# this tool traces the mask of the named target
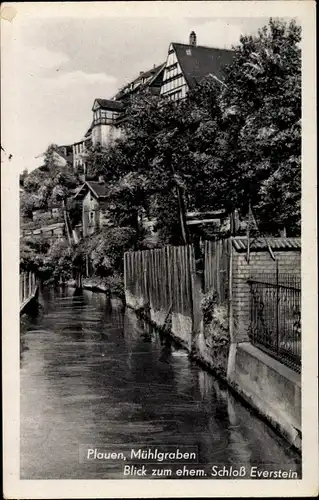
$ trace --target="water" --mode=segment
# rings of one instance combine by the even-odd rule
[[[132,312],[122,313],[120,309],[109,310],[105,295],[86,291],[77,294],[72,290],[48,290],[41,291],[39,312],[32,317],[24,315],[21,321],[21,415],[20,422],[21,444],[20,470],[22,479],[72,479],[123,478],[123,462],[84,462],[79,458],[81,445],[87,445],[117,449],[152,445],[185,447],[197,446],[199,465],[216,464],[236,467],[256,465],[265,468],[300,471],[300,459],[281,438],[239,401],[220,382],[189,359],[185,352],[140,323]]]

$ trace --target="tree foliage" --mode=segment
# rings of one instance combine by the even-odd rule
[[[138,244],[135,230],[131,227],[123,227],[114,227],[104,228],[100,231],[95,233],[91,236],[82,240],[74,249],[74,261],[81,267],[85,266],[86,257],[89,256],[91,265],[92,265],[94,274],[104,277],[112,275],[114,272],[123,273],[123,253],[133,248],[138,248]]]
[[[232,205],[242,209],[247,209],[247,201],[250,200],[262,227],[269,230],[286,226],[292,232],[296,231],[300,217],[300,182],[301,130],[300,126],[301,114],[301,51],[299,45],[301,38],[301,28],[293,21],[288,24],[282,21],[271,19],[268,25],[259,31],[257,36],[243,36],[240,40],[240,45],[236,48],[234,62],[227,70],[226,86],[221,96],[221,106],[227,131],[223,183],[223,191]]]
[[[72,167],[65,163],[58,154],[56,145],[50,145],[47,149],[44,155],[44,164],[23,177],[24,194],[21,200],[21,206],[23,214],[30,214],[30,211],[40,208],[46,208],[51,204],[59,204],[64,201],[73,194],[74,188],[79,184],[79,180],[73,171]]]

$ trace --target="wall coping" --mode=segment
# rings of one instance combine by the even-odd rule
[[[245,352],[256,358],[270,368],[294,384],[301,388],[301,375],[267,354],[249,342],[242,342],[237,344],[237,349]]]
[[[270,246],[273,252],[282,251],[301,251],[301,237],[258,237],[252,239],[250,243],[250,251],[252,252],[269,251]],[[248,244],[248,238],[245,236],[237,236],[232,239],[232,244],[235,250],[239,253],[247,251]]]

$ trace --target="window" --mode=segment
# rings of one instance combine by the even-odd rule
[[[175,80],[181,79],[184,76],[180,73],[178,74],[177,74],[173,76],[171,76],[165,79],[164,84],[167,83],[168,83]]]
[[[89,213],[89,221],[90,223],[94,223],[95,213],[96,212],[92,211],[90,212]]]
[[[177,63],[173,63],[175,64],[172,64],[166,67],[167,72],[170,72],[177,68],[178,64]]]
[[[182,90],[177,90],[179,91],[176,91],[172,93],[167,96],[169,100],[174,101],[175,101],[179,100],[182,96]]]

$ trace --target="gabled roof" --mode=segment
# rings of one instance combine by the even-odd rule
[[[110,100],[106,99],[96,98],[94,102],[93,107],[93,109],[96,103],[97,103],[100,108],[115,111],[120,111],[123,109],[123,105],[121,102],[114,100]]]
[[[107,197],[108,193],[108,189],[106,185],[103,183],[98,182],[100,181],[86,181],[81,187],[75,195],[74,198],[80,198],[84,196],[88,190],[98,199],[102,199]]]
[[[231,63],[233,59],[234,54],[232,50],[213,48],[202,46],[193,46],[177,43],[171,43],[176,53],[178,60],[187,82],[190,88],[192,88],[204,78],[211,74],[223,81],[223,67]]]

